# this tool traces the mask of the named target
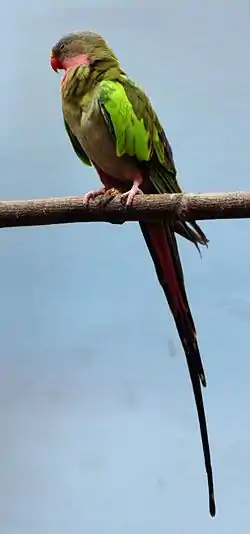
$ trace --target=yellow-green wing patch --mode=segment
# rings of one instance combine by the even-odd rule
[[[100,83],[99,102],[100,108],[110,132],[114,139],[116,144],[116,151],[118,156],[125,154],[136,157],[139,161],[144,163],[148,168],[149,172],[149,177],[157,192],[161,193],[168,192],[174,193],[180,191],[176,178],[176,171],[174,163],[172,151],[160,122],[153,108],[150,100],[143,90],[125,75],[121,75],[118,81],[109,81],[105,80]]]
[[[152,148],[152,155],[150,160],[147,164],[150,179],[155,188],[158,193],[163,193],[167,192],[172,193],[176,193],[181,191],[176,179],[176,171],[171,147],[167,139],[162,126],[154,110],[150,100],[141,88],[135,84],[128,78],[125,80],[125,91],[133,105],[136,114],[139,118],[143,117],[144,122],[148,130],[151,130]]]
[[[139,118],[135,112],[134,107],[128,97],[124,88],[123,84],[117,81],[104,81],[100,82],[99,102],[100,108],[110,132],[114,138],[116,145],[116,154],[120,157],[124,154],[134,156],[140,161],[148,161],[152,153],[152,143],[151,132],[145,123],[142,116]]]

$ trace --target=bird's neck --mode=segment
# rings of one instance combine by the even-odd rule
[[[96,61],[92,63],[87,63],[70,64],[67,69],[61,81],[61,90],[64,97],[68,97],[75,96],[79,97],[83,96],[93,89],[95,86],[103,80],[118,80],[123,73],[117,61],[110,58]]]
[[[86,66],[90,65],[90,60],[87,54],[80,54],[78,55],[73,57],[65,58],[62,62],[63,69],[67,72],[68,69],[75,68],[79,66]]]

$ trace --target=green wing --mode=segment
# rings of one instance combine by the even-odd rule
[[[109,129],[116,143],[116,152],[119,157],[125,154],[136,157],[138,160],[149,168],[149,177],[157,192],[162,193],[176,193],[181,191],[176,179],[176,171],[173,159],[172,151],[162,127],[148,97],[146,95],[142,89],[135,84],[127,77],[122,75],[119,81],[104,80],[100,83],[99,102],[100,108]]]
[[[75,152],[82,162],[86,165],[91,166],[92,164],[88,158],[85,152],[79,142],[77,138],[72,132],[66,120],[64,118],[64,122],[65,128],[71,142]]]
[[[182,191],[176,179],[176,171],[171,148],[164,131],[149,99],[142,89],[135,84],[125,75],[121,75],[118,81],[104,80],[100,82],[99,103],[100,108],[110,132],[114,139],[116,146],[116,152],[119,157],[125,154],[136,157],[138,161],[148,168],[150,180],[156,193],[181,193]],[[189,224],[177,220],[174,225],[175,231],[195,244],[207,244],[207,238],[195,221],[190,221]]]

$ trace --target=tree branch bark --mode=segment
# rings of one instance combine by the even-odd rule
[[[7,227],[35,226],[67,223],[100,221],[116,223],[121,223],[125,221],[152,220],[157,220],[164,218],[171,220],[178,218],[188,221],[194,220],[227,219],[250,218],[250,191],[225,193],[190,194],[139,195],[134,199],[133,204],[129,209],[121,202],[119,194],[112,198],[106,203],[107,197],[100,197],[90,202],[88,206],[84,206],[81,197],[69,197],[40,199],[16,201],[0,201],[0,228]]]

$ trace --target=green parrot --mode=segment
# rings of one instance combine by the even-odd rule
[[[122,201],[130,206],[136,194],[182,193],[177,181],[172,150],[150,100],[143,90],[129,78],[122,68],[112,49],[101,36],[93,32],[85,31],[67,34],[53,46],[50,57],[51,66],[56,72],[63,69],[64,73],[61,82],[61,90],[63,117],[66,130],[76,154],[84,164],[94,167],[99,175],[103,188],[86,193],[83,200],[87,204],[90,199],[114,189],[122,194]],[[196,245],[207,245],[208,239],[194,220],[188,224],[182,221],[168,222],[163,220],[155,222],[140,222],[140,228],[153,261],[158,279],[170,307],[185,353],[197,408],[208,484],[210,514],[214,517],[216,512],[210,451],[201,385],[206,386],[206,380],[198,345],[195,327],[186,293],[183,274],[175,233],[178,233]]]

